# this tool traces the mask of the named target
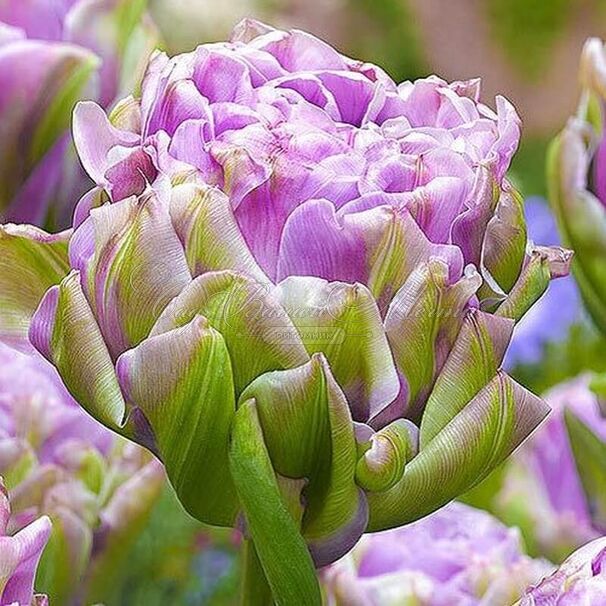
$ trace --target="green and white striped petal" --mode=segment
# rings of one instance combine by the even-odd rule
[[[396,398],[400,389],[399,379],[382,323],[379,310],[371,293],[364,285],[357,283],[330,282],[316,277],[290,277],[280,283],[275,290],[275,295],[294,323],[309,354],[322,353],[326,356],[333,374],[346,396],[355,421],[365,422],[376,415]]]
[[[168,305],[157,321],[151,333],[157,335],[186,324],[197,314],[203,315],[212,327],[220,333],[225,341],[233,367],[235,388],[238,395],[254,379],[265,372],[292,368],[308,361],[309,357],[295,327],[278,301],[267,289],[266,285],[256,282],[245,275],[227,271],[207,273],[196,278]]]
[[[197,519],[210,524],[232,526],[235,520],[237,502],[228,467],[228,448],[230,428],[235,411],[234,387],[230,357],[223,337],[201,316],[196,316],[182,327],[149,338],[133,349],[122,354],[116,364],[117,375],[129,407],[141,412],[152,433],[156,452],[165,465],[168,476],[183,506]]]

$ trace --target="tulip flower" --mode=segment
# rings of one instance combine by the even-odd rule
[[[18,531],[17,537],[50,518],[54,523],[49,543],[41,562],[39,578],[55,603],[68,604],[77,595],[87,595],[92,599],[101,592],[101,587],[120,564],[120,555],[126,555],[128,546],[138,535],[163,485],[164,474],[160,465],[141,449],[120,439],[87,415],[66,392],[53,368],[41,357],[22,354],[3,345],[0,349],[0,472],[10,489],[11,517],[5,519],[11,530]],[[0,540],[0,574],[2,570],[2,549]],[[50,536],[47,528],[42,547]],[[32,567],[39,560],[31,560]]]
[[[8,494],[0,476],[0,604],[4,605],[29,606],[41,606],[45,603],[45,596],[34,595],[33,589],[36,572],[40,558],[49,538],[51,527],[50,519],[46,516],[42,516],[25,527],[13,536],[7,535],[7,526],[10,515],[10,507]]]
[[[597,39],[591,39],[586,42],[582,55],[580,75],[582,94],[577,114],[569,120],[566,126],[553,143],[550,151],[549,168],[550,200],[557,217],[564,244],[575,250],[576,260],[573,266],[575,276],[586,307],[598,327],[604,332],[606,328],[606,143],[604,137],[606,118],[603,105],[606,98],[606,51],[602,42]]]
[[[72,395],[94,418],[158,455],[185,509],[200,521],[219,526],[242,525],[249,538],[244,590],[285,604],[316,603],[321,597],[314,569],[334,562],[352,548],[363,533],[403,525],[434,511],[479,481],[512,452],[546,415],[546,405],[499,369],[514,324],[546,289],[550,278],[567,273],[570,253],[558,248],[528,247],[521,200],[504,176],[521,134],[514,107],[499,96],[496,113],[480,102],[478,81],[447,83],[435,77],[396,85],[380,68],[344,57],[325,43],[302,31],[280,31],[248,20],[238,26],[230,43],[206,45],[171,59],[158,52],[150,62],[140,98],[128,97],[108,116],[95,103],[82,103],[75,111],[73,132],[82,163],[97,186],[78,203],[73,231],[53,235],[25,226],[5,225],[0,242],[0,334],[14,345],[27,347],[27,338],[57,369]]]
[[[455,502],[425,518],[405,527],[365,536],[347,556],[322,572],[322,578],[329,606],[388,606],[402,604],[416,604],[426,606],[509,606],[520,597],[527,586],[538,582],[554,568],[545,560],[534,560],[524,554],[518,529],[507,527],[486,512]]]
[[[552,409],[550,416],[513,457],[506,473],[504,487],[495,502],[497,512],[505,519],[522,527],[532,550],[556,561],[561,561],[575,549],[606,532],[606,501],[603,488],[606,484],[606,418],[603,414],[598,396],[590,389],[591,376],[584,375],[551,390],[544,396]]]
[[[523,597],[515,606],[540,606],[553,604],[559,606],[596,606],[605,602],[606,596],[606,538],[597,539],[581,548],[573,554],[552,574],[535,587],[529,588]]]
[[[86,190],[90,185],[80,167],[67,134],[74,104],[78,99],[95,97],[103,106],[109,106],[122,90],[130,90],[140,75],[140,67],[155,45],[156,38],[154,30],[145,14],[145,0],[61,0],[51,1],[29,0],[4,0],[0,5],[0,135],[3,143],[0,152],[0,216],[6,219],[42,223],[46,221],[61,224],[69,217],[73,207],[73,199]]]

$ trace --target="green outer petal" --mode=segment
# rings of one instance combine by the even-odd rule
[[[54,309],[48,309],[53,317],[48,319],[52,330],[48,357],[58,370],[65,385],[77,401],[94,417],[117,432],[123,424],[126,407],[117,379],[112,361],[91,309],[83,293],[78,272],[72,271],[59,285],[48,291],[38,310],[41,315],[46,302],[56,298]]]
[[[207,273],[194,279],[166,308],[157,321],[150,334],[156,335],[186,324],[197,314],[203,315],[224,338],[232,361],[236,394],[240,393],[252,381],[265,372],[292,368],[308,361],[309,357],[292,323],[278,301],[267,292],[267,287],[243,275],[227,271]]]
[[[116,368],[120,383],[128,402],[142,411],[152,430],[160,457],[164,463],[170,480],[183,506],[200,521],[216,525],[233,525],[237,509],[237,503],[228,468],[229,429],[235,412],[235,402],[231,363],[225,343],[221,335],[209,326],[205,318],[197,315],[192,321],[182,327],[148,339],[119,357]]]
[[[333,554],[332,548],[338,551],[348,540],[345,535],[359,533],[354,539],[358,539],[366,524],[365,501],[354,481],[358,455],[351,416],[345,397],[333,377],[325,359],[321,354],[314,354],[309,363],[294,369],[268,373],[258,378],[243,393],[239,401],[254,399],[270,458],[277,473],[290,478],[305,478],[309,481],[303,492],[305,500],[302,533],[309,542],[317,564]]]
[[[414,219],[407,210],[399,210],[395,208],[385,208],[380,229],[380,236],[376,242],[369,242],[372,246],[373,253],[369,256],[368,263],[370,270],[368,281],[368,287],[377,301],[379,308],[383,310],[411,273],[421,262],[427,261],[440,250],[453,252],[454,247],[433,245],[427,238]]]
[[[503,373],[499,372],[490,383],[475,396],[407,466],[402,480],[393,488],[385,493],[369,493],[370,518],[369,531],[377,531],[409,523],[430,513],[472,487],[484,478],[518,446],[546,415],[549,409],[543,401],[526,390]]]
[[[565,422],[572,450],[579,475],[596,528],[603,528],[606,524],[606,442],[603,441],[569,409],[566,409],[564,414]]]
[[[92,210],[89,217],[76,233],[72,243],[79,242],[77,237],[91,237],[94,233],[95,249],[93,258],[86,261],[83,271],[87,278],[86,295],[95,313],[111,354],[115,357],[127,349],[138,344],[147,337],[156,320],[169,302],[191,281],[191,275],[187,266],[182,246],[174,231],[164,203],[151,191],[139,197],[131,197],[117,203],[105,205]],[[89,221],[91,234],[85,229]],[[73,244],[70,251],[81,248]]]
[[[407,415],[413,418],[421,412],[420,406],[425,400],[444,361],[445,353],[449,352],[460,329],[468,302],[481,284],[481,276],[472,268],[455,284],[448,286],[448,268],[442,260],[433,259],[416,267],[392,301],[385,318],[385,328],[398,369],[407,382],[407,403],[413,407]]]
[[[16,347],[28,349],[29,344],[27,335],[31,318],[47,289],[61,281],[69,271],[69,264],[67,252],[67,244],[70,233],[66,232],[55,235],[50,235],[34,226],[24,225],[8,225],[0,226],[0,340]]]
[[[367,491],[378,492],[386,490],[394,486],[402,477],[407,459],[412,458],[415,448],[410,429],[410,421],[399,419],[381,429],[371,436],[367,449],[358,461],[356,468],[356,480],[359,486]]]
[[[467,315],[456,341],[428,399],[420,428],[420,450],[424,449],[478,393],[495,375],[502,361],[513,330],[513,321],[472,309]]]
[[[507,297],[499,306],[496,311],[496,315],[519,321],[532,306],[546,291],[552,278],[566,275],[572,258],[572,252],[558,247],[536,247],[532,252],[518,280]]]
[[[275,290],[276,296],[292,320],[309,354],[323,353],[329,362],[332,373],[345,394],[354,418],[359,421],[365,421],[374,416],[397,397],[400,387],[399,380],[378,308],[369,290],[362,284],[348,284],[340,282],[329,282],[317,277],[289,277],[280,283]]]
[[[319,606],[322,602],[313,562],[299,529],[283,501],[258,417],[255,401],[251,399],[243,402],[239,407],[234,419],[229,457],[231,471],[246,519],[248,530],[254,542],[256,551],[273,594],[274,602],[283,606]]]
[[[186,258],[192,275],[197,276],[210,271],[231,270],[249,275],[263,285],[271,282],[258,265],[244,239],[233,214],[228,197],[219,189],[199,184],[185,183],[173,188],[170,204],[170,214],[175,229],[185,249]]]
[[[527,233],[524,212],[523,197],[514,189],[508,186],[508,189],[502,192],[494,215],[488,223],[484,239],[482,255],[482,264],[499,286],[502,291],[507,293],[511,290],[520,274],[525,256]]]

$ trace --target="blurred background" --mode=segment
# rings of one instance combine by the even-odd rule
[[[483,101],[494,107],[494,95],[503,94],[515,104],[524,122],[523,142],[512,169],[511,177],[534,207],[530,220],[533,236],[542,243],[553,243],[557,238],[554,225],[545,215],[545,154],[550,140],[575,110],[578,94],[577,75],[579,54],[587,36],[606,37],[606,2],[599,0],[312,0],[150,0],[150,10],[170,54],[190,50],[202,42],[226,40],[233,26],[244,17],[255,17],[280,28],[303,28],[327,40],[345,54],[379,64],[398,82],[435,73],[450,81],[478,77],[483,81]],[[237,533],[209,530],[188,519],[167,489],[120,579],[111,579],[113,596],[105,596],[105,604],[109,605],[232,604],[238,583]],[[518,380],[539,393],[587,368],[606,371],[605,343],[583,317],[571,278],[557,282],[559,307],[551,312],[546,302],[520,330],[521,337],[533,342],[514,349],[508,365]],[[483,493],[491,490],[490,480],[467,499],[482,506]]]

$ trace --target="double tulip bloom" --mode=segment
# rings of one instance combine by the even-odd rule
[[[23,606],[49,606],[46,596],[34,595],[34,583],[38,563],[49,538],[51,529],[51,523],[49,518],[45,516],[38,518],[13,536],[6,533],[11,511],[8,496],[4,485],[0,478],[0,604]]]
[[[49,544],[41,562],[40,575],[52,602],[69,605],[76,597],[96,603],[127,553],[130,541],[134,540],[156,501],[164,484],[164,474],[161,466],[142,449],[120,439],[87,415],[64,390],[53,368],[38,356],[25,355],[1,345],[0,350],[0,472],[9,491],[11,515],[0,520],[15,537],[7,540],[17,555],[5,551],[0,537],[0,604],[12,604],[1,591],[6,561],[10,572],[16,558],[23,557],[33,576],[27,582],[30,589],[38,560],[49,536],[51,519],[52,527]],[[30,602],[20,598],[17,603],[24,605]],[[15,579],[21,578],[17,572],[12,572]]]
[[[108,117],[96,103],[81,103],[75,111],[73,132],[80,159],[97,186],[79,201],[72,230],[54,236],[28,226],[5,225],[0,238],[0,335],[15,346],[28,347],[27,338],[57,368],[70,392],[91,415],[121,434],[153,451],[163,462],[182,504],[197,519],[217,526],[241,525],[252,540],[245,579],[267,576],[267,588],[280,603],[318,603],[320,596],[314,568],[330,564],[347,552],[364,533],[402,525],[430,513],[482,479],[517,447],[547,413],[546,405],[499,370],[514,325],[554,277],[566,273],[570,254],[558,248],[528,247],[521,200],[505,177],[521,131],[513,106],[499,96],[495,112],[479,101],[479,81],[447,83],[435,77],[397,85],[378,67],[349,59],[306,32],[277,30],[245,20],[228,43],[206,45],[171,59],[159,52],[150,61],[139,98],[125,98]]]
[[[0,218],[39,223],[46,221],[62,224],[73,210],[73,198],[86,190],[88,182],[73,151],[67,132],[74,104],[79,98],[94,98],[107,107],[122,90],[130,90],[141,74],[141,65],[155,44],[156,35],[145,14],[145,0],[52,0],[3,0],[0,4],[0,137],[2,144],[0,151]]]
[[[576,115],[570,119],[564,129],[552,144],[549,165],[550,199],[558,220],[564,243],[575,250],[576,260],[573,266],[575,276],[588,311],[601,331],[606,333],[606,140],[604,136],[606,125],[606,115],[604,111],[606,96],[606,51],[602,42],[596,38],[586,41],[581,60],[580,78],[582,90],[580,103]]]
[[[535,587],[529,588],[522,599],[514,606],[540,606],[553,604],[559,606],[593,606],[603,603],[606,595],[606,538],[602,537],[586,545],[573,554],[552,574]]]
[[[350,554],[323,572],[322,578],[329,606],[398,606],[404,604],[423,606],[509,606],[522,596],[527,586],[538,584],[554,567],[544,560],[534,560],[524,554],[518,529],[507,527],[487,513],[455,502],[429,516],[406,527],[365,536]]]

